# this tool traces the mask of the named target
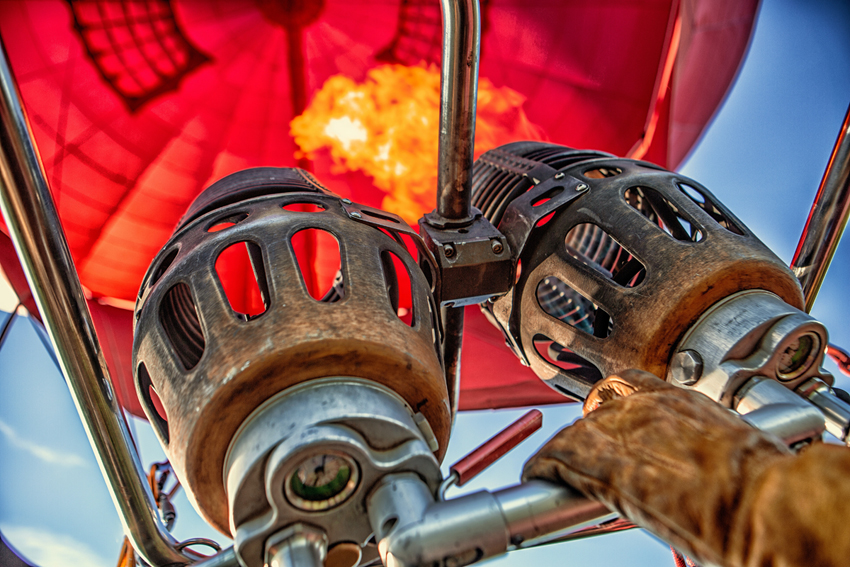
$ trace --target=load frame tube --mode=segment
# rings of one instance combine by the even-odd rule
[[[806,312],[810,312],[825,277],[850,215],[850,109],[849,107],[840,131],[799,242],[791,266],[792,270],[799,280],[804,291]]]
[[[162,524],[151,492],[145,481],[140,459],[134,449],[128,427],[114,391],[81,286],[29,127],[21,102],[20,95],[3,46],[0,50],[0,207],[66,381],[123,526],[134,548],[145,561],[156,566],[191,563],[190,559],[176,550],[177,543]]]

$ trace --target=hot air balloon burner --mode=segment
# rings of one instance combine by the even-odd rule
[[[475,162],[473,204],[507,236],[517,268],[514,291],[484,305],[486,314],[504,333],[510,346],[548,385],[573,398],[583,399],[596,380],[629,368],[639,368],[668,377],[671,361],[687,331],[713,306],[739,292],[758,289],[775,296],[780,303],[799,313],[802,299],[799,283],[787,267],[706,189],[694,181],[653,164],[544,143],[518,142],[485,153]]]
[[[236,173],[211,186],[198,197],[156,259],[144,279],[135,310],[134,368],[138,394],[169,459],[195,507],[215,528],[235,536],[237,552],[247,565],[263,565],[267,537],[300,522],[321,530],[328,537],[329,554],[342,543],[359,550],[369,537],[364,498],[376,480],[387,473],[413,472],[435,490],[440,480],[438,461],[447,446],[451,420],[445,377],[440,363],[438,313],[432,293],[440,279],[417,235],[398,217],[344,200],[322,187],[307,173],[297,169],[260,168]],[[314,298],[296,241],[303,231],[322,231],[339,249],[337,280],[327,291]],[[411,315],[403,318],[399,309],[400,286],[410,287]],[[235,273],[250,283],[235,295],[226,277]],[[417,246],[424,268],[420,268],[401,235],[405,232]],[[244,300],[253,288],[256,302]]]
[[[850,427],[850,407],[828,393],[833,378],[821,368],[828,331],[802,310],[803,300],[799,283],[790,270],[706,189],[692,180],[648,163],[542,143],[518,142],[483,154],[475,165],[473,202],[507,236],[517,267],[514,291],[484,305],[485,314],[503,331],[510,346],[547,384],[573,398],[584,399],[595,381],[628,368],[644,369],[683,387],[698,390],[793,444],[817,438],[826,429],[845,441]]]

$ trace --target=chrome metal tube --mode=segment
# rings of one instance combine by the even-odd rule
[[[801,441],[819,439],[825,428],[825,417],[817,407],[784,386],[776,380],[754,376],[741,388],[735,397],[735,409],[747,423],[761,430],[774,435],[790,446]]]
[[[443,359],[452,418],[452,424],[456,417],[459,405],[461,370],[461,353],[465,312],[465,307],[441,307],[441,319],[444,331],[443,346]]]
[[[127,535],[136,551],[150,564],[158,566],[189,563],[188,559],[175,549],[175,541],[160,522],[155,502],[146,483],[139,458],[132,446],[128,428],[112,387],[86,302],[28,125],[4,49],[0,49],[0,207],[76,406]]]
[[[199,561],[191,566],[193,567],[240,567],[240,564],[236,555],[234,548],[231,546],[219,552],[215,555]]]
[[[599,535],[603,535],[637,528],[637,526],[628,520],[621,518],[617,519],[586,528],[553,539],[549,539],[532,545],[521,546],[524,548],[529,548],[538,545],[547,545],[582,539]]]
[[[617,517],[602,504],[590,500],[568,488],[543,481],[532,481],[492,493],[481,491],[450,500],[436,502],[422,481],[412,474],[386,476],[371,495],[367,505],[370,520],[384,564],[399,567],[414,567],[424,565],[467,565],[511,550],[536,545],[555,537]]]
[[[591,500],[574,490],[553,483],[540,480],[532,480],[493,493],[506,522],[512,546],[519,548],[532,547],[580,529],[616,519],[618,515],[599,502]]]
[[[471,188],[480,43],[480,9],[478,0],[441,0],[443,32],[438,173],[438,190],[437,213],[447,219],[458,220],[470,217]]]
[[[802,286],[805,298],[805,311],[810,312],[839,243],[850,214],[850,107],[846,115],[794,256],[791,267]]]
[[[825,427],[828,432],[846,444],[850,446],[850,406],[831,393],[829,387],[825,384],[815,384],[807,388],[804,386],[803,393],[823,414],[826,421]]]
[[[480,8],[478,0],[440,0],[443,23],[443,37],[441,71],[440,126],[438,160],[437,214],[447,219],[462,220],[470,217],[471,189],[473,160],[481,27],[480,22]],[[460,379],[460,362],[464,314],[463,308],[444,308],[442,315],[444,334],[443,354],[453,420],[457,410]]]

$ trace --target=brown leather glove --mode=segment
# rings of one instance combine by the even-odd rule
[[[603,380],[592,390],[585,404],[585,417],[561,431],[524,465],[523,480],[535,478],[565,483],[598,500],[702,562],[732,567],[799,566],[850,566],[850,452],[845,447],[817,444],[796,457],[776,439],[760,432],[701,394],[675,387],[644,371],[630,370]]]

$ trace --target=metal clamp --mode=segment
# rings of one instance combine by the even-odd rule
[[[342,199],[341,203],[344,210],[351,219],[388,232],[394,240],[401,245],[407,247],[400,235],[403,235],[410,237],[419,252],[419,263],[431,284],[431,291],[438,297],[440,292],[440,269],[433,253],[427,246],[423,238],[400,217],[389,212],[353,202],[348,199]]]
[[[516,197],[506,209],[499,226],[506,235],[515,260],[519,257],[533,228],[544,218],[572,202],[588,190],[589,186],[573,176],[569,176],[561,172],[539,182],[526,192]]]
[[[441,305],[451,307],[477,304],[509,291],[513,282],[514,265],[507,238],[500,232],[475,208],[471,208],[472,220],[452,221],[434,213],[427,214],[420,221],[420,232],[427,247],[436,259],[439,268],[441,284],[439,298]]]
[[[737,410],[750,424],[775,434],[790,444],[818,437],[824,430],[846,443],[850,438],[850,406],[831,391],[833,377],[822,368],[828,337],[826,329],[808,315],[790,306],[771,293],[759,290],[750,290],[731,295],[708,310],[686,334],[672,359],[667,380],[686,388],[697,390],[725,406]]]
[[[736,293],[719,302],[709,309],[685,335],[672,359],[668,375],[669,381],[700,392],[728,407],[732,407],[734,397],[742,386],[755,376],[773,378],[791,391],[814,377],[830,384],[834,379],[822,367],[825,346],[828,342],[826,329],[818,322],[806,314],[792,307],[773,294],[760,290],[749,290]]]

